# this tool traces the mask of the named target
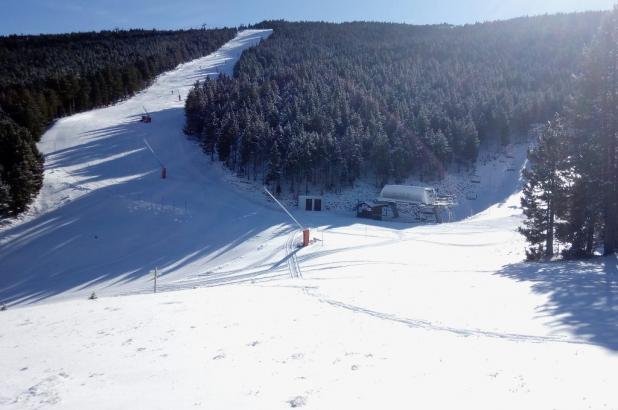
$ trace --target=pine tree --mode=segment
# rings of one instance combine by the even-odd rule
[[[0,179],[3,192],[8,188],[8,195],[0,193],[3,198],[0,201],[8,201],[8,206],[0,206],[5,209],[2,216],[14,215],[25,210],[42,185],[43,159],[36,147],[28,130],[18,125],[0,111]]]
[[[281,171],[281,155],[278,142],[275,140],[272,145],[271,148],[268,163],[268,169],[266,177],[266,183],[275,182],[279,186]]]
[[[603,227],[603,216],[605,192],[600,187],[604,186],[604,151],[599,126],[597,97],[602,86],[598,76],[594,72],[599,68],[589,52],[586,57],[587,67],[585,74],[577,79],[577,93],[566,112],[573,133],[569,137],[566,158],[566,166],[570,171],[571,182],[565,193],[565,203],[564,212],[559,216],[564,222],[558,227],[557,234],[560,241],[565,244],[563,255],[568,258],[579,258],[592,256]]]
[[[578,175],[565,193],[565,205],[560,217],[564,222],[557,226],[556,235],[560,241],[566,245],[561,254],[566,258],[586,258],[592,256],[596,245],[596,234],[601,221],[599,210],[602,202],[602,198],[598,189],[598,184],[593,184],[587,176]]]
[[[11,203],[10,188],[2,179],[3,172],[3,168],[0,164],[0,217],[8,216]]]
[[[568,158],[572,162],[574,181],[568,196],[568,208],[565,214],[566,225],[560,234],[571,247],[566,251],[567,256],[588,256],[592,254],[597,236],[603,241],[604,254],[611,254],[618,249],[618,89],[618,5],[604,21],[595,40],[586,53],[583,75],[578,80],[577,94],[570,108],[569,115],[574,127],[575,133]]]
[[[391,167],[390,154],[390,145],[387,137],[382,128],[381,124],[376,127],[374,132],[376,133],[373,141],[372,154],[371,158],[376,174],[376,186],[378,187],[382,186],[388,182],[389,175]]]
[[[211,158],[211,160],[214,160],[214,153],[215,155],[217,141],[219,140],[221,133],[218,120],[215,114],[211,113],[210,117],[203,127],[201,137],[202,146],[204,150]]]
[[[463,144],[462,153],[464,160],[469,161],[473,161],[477,158],[480,142],[478,136],[478,132],[472,119],[468,116],[465,123],[463,130]]]
[[[510,144],[510,137],[511,131],[509,121],[506,114],[502,112],[498,117],[497,123],[499,128],[500,136],[500,142],[502,146],[506,146]]]
[[[553,121],[549,122],[542,131],[537,146],[528,152],[529,166],[523,173],[525,182],[521,203],[526,220],[524,222],[524,227],[519,228],[519,232],[526,237],[529,247],[526,253],[529,260],[537,260],[543,257],[550,257],[554,255],[554,241],[556,230],[556,216],[560,211],[563,203],[566,180],[565,163],[565,147],[567,132],[563,119],[557,114]]]
[[[599,110],[601,136],[605,157],[605,179],[603,189],[605,194],[604,203],[604,255],[614,253],[618,248],[618,157],[618,35],[618,5],[616,5],[612,13],[607,17],[602,26],[599,34],[597,47],[601,50],[601,57],[597,61],[601,68],[601,79],[602,85],[598,108]]]
[[[202,101],[203,97],[203,90],[198,80],[194,85],[194,88],[190,90],[185,101],[185,113],[186,123],[184,128],[184,132],[189,135],[199,135],[202,133],[203,121],[201,114],[203,107]]]

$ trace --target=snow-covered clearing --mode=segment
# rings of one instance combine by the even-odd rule
[[[184,96],[195,79],[232,68],[241,51],[269,32],[246,31],[215,54],[181,66],[157,79],[153,86],[121,104],[61,119],[43,138],[41,148],[47,155],[45,186],[29,215],[0,231],[0,302],[8,302],[8,309],[0,313],[0,405],[12,409],[48,408],[89,409],[145,408],[272,409],[298,407],[313,409],[372,408],[575,409],[618,409],[618,276],[615,257],[574,263],[522,264],[524,244],[516,229],[521,220],[515,178],[485,163],[478,195],[499,202],[473,217],[452,224],[416,226],[404,223],[363,221],[338,213],[295,213],[302,223],[312,227],[316,241],[306,249],[296,249],[297,232],[282,212],[251,191],[235,189],[220,166],[211,163],[181,132],[184,112],[176,90]],[[168,179],[161,180],[159,165],[142,140],[146,139],[168,170]],[[157,267],[161,273],[157,295],[149,294],[153,286],[151,270]],[[151,125],[137,122],[144,104],[154,117]],[[86,299],[95,290],[100,299]]]

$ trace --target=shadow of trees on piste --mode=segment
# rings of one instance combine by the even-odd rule
[[[103,295],[143,289],[151,278],[150,271],[158,267],[163,279],[170,273],[200,274],[232,261],[245,251],[234,252],[237,248],[250,246],[248,240],[276,227],[284,233],[293,231],[285,215],[249,199],[227,186],[208,164],[209,159],[201,152],[200,147],[181,134],[182,108],[153,112],[153,124],[146,125],[135,121],[81,132],[80,144],[47,154],[47,172],[68,172],[66,179],[55,181],[57,207],[32,219],[5,229],[0,234],[0,303],[35,303],[66,292],[80,297],[94,290]],[[142,141],[145,137],[168,169],[168,179],[161,179],[160,165]]]
[[[533,291],[540,294],[548,295],[549,300],[547,304],[539,307],[539,314],[551,319],[549,325],[558,330],[567,330],[577,337],[590,343],[605,347],[613,351],[618,351],[618,261],[615,256],[579,261],[538,263],[521,263],[506,266],[496,274],[520,281],[531,282]]]
[[[55,149],[47,154],[47,172],[63,175],[62,179],[53,181],[52,191],[57,191],[53,200],[58,206],[31,219],[2,230],[0,236],[0,303],[30,304],[56,297],[85,297],[94,291],[101,296],[141,292],[150,289],[151,271],[157,267],[161,276],[161,286],[177,281],[183,286],[225,283],[284,272],[286,268],[284,247],[287,236],[297,229],[287,216],[275,205],[238,191],[222,178],[218,166],[213,166],[197,144],[182,134],[183,114],[182,107],[151,112],[153,124],[141,124],[136,117],[128,116],[123,123],[104,127],[85,126],[74,135],[79,142],[67,148]],[[325,226],[329,229],[360,223],[400,230],[411,228],[409,224],[372,221],[315,213],[298,212],[296,216],[309,226]],[[276,236],[281,247],[260,246]],[[166,165],[168,173],[166,180],[161,179],[161,166],[157,159]],[[156,159],[145,145],[144,138],[155,151]]]
[[[232,40],[211,56],[184,64],[159,76],[149,88],[117,104],[68,117],[56,123],[51,134],[41,142],[46,148],[46,182],[39,200],[43,213],[0,230],[0,303],[33,303],[60,295],[80,297],[94,290],[99,294],[114,294],[142,289],[149,284],[151,270],[156,266],[164,279],[175,280],[187,275],[204,275],[213,280],[226,281],[225,268],[210,276],[211,272],[237,259],[252,247],[266,266],[279,256],[271,250],[255,251],[256,244],[275,231],[285,234],[292,231],[285,216],[230,189],[213,169],[199,147],[183,135],[184,111],[178,98],[180,88],[192,85],[195,80],[223,72],[231,75],[235,63],[245,48],[258,43],[265,32],[247,32]],[[138,121],[147,106],[153,123],[145,124]],[[249,261],[240,265],[253,269],[259,268]],[[167,168],[167,179],[161,179],[162,166]]]

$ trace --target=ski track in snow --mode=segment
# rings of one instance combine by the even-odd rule
[[[564,336],[540,336],[520,334],[495,332],[477,329],[466,329],[440,325],[426,320],[405,318],[392,314],[372,310],[329,298],[324,295],[315,292],[315,287],[304,286],[302,290],[306,295],[317,299],[321,302],[357,313],[364,314],[381,320],[385,320],[417,328],[434,331],[448,332],[462,337],[477,336],[502,339],[517,342],[547,343],[545,342],[576,344],[586,344],[595,345],[595,343],[583,340],[574,340]],[[296,256],[296,246],[293,241],[294,235],[290,235],[292,239],[287,244],[291,256],[289,266],[290,278],[304,278]],[[304,259],[307,260],[330,254],[345,252],[346,248],[329,251],[315,252]],[[391,240],[369,246],[373,248],[381,246],[387,246],[395,242],[410,241],[419,241],[418,238],[402,238],[395,240]],[[479,244],[447,244],[429,241],[421,241],[427,243],[448,246],[483,246],[496,245],[495,243]],[[350,267],[355,261],[341,261],[341,267]],[[324,269],[336,269],[339,267],[328,264]],[[361,265],[366,266],[371,261],[357,261]]]
[[[321,302],[340,308],[346,309],[356,313],[360,313],[380,319],[398,323],[412,327],[419,328],[431,331],[438,331],[450,333],[463,337],[476,336],[503,339],[515,342],[521,342],[544,343],[548,342],[557,343],[584,344],[595,345],[595,343],[579,340],[570,340],[565,337],[535,336],[534,335],[514,334],[494,332],[477,329],[465,329],[439,325],[426,320],[418,319],[403,318],[389,313],[379,312],[328,298],[313,292],[309,289],[305,288],[306,294],[317,299]]]

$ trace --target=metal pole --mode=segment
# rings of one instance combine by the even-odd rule
[[[156,267],[155,266],[154,275],[154,293],[157,293],[157,281],[158,271]]]
[[[301,230],[305,229],[292,215],[285,207],[285,206],[280,203],[268,189],[264,186],[264,190],[284,211],[298,226]]]
[[[153,156],[157,161],[160,165],[161,167],[165,167],[164,166],[162,162],[155,153],[151,146],[150,145],[144,137],[143,140],[146,146],[151,152]]]

